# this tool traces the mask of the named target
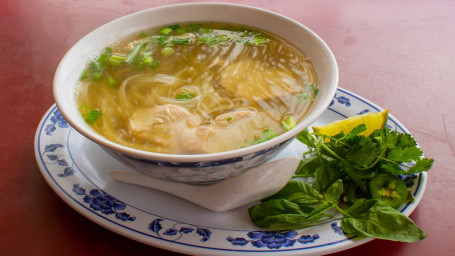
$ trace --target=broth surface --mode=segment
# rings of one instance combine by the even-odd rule
[[[80,89],[77,98],[81,113],[86,120],[98,132],[110,140],[126,146],[148,151],[176,154],[198,154],[219,152],[236,149],[265,141],[287,131],[303,118],[317,95],[317,77],[311,62],[296,48],[272,34],[229,24],[183,24],[150,30],[128,38],[110,47],[90,62],[81,77]]]

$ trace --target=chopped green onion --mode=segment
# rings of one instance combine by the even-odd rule
[[[169,42],[169,41],[166,36],[152,36],[151,39],[152,42],[156,44],[160,44],[160,45],[164,46],[170,43]]]
[[[105,68],[105,66],[101,63],[97,61],[92,61],[90,64],[90,69],[94,72],[104,72]]]
[[[253,140],[251,144],[254,145],[264,142],[273,138],[277,136],[278,136],[276,132],[272,130],[267,129],[263,131],[260,138]]]
[[[267,37],[261,36],[255,36],[255,37],[247,43],[252,44],[253,44],[257,46],[259,46],[263,45],[268,42],[270,41]]]
[[[182,92],[176,96],[176,99],[181,100],[189,100],[195,97],[196,95],[194,93],[190,92]]]
[[[188,28],[187,26],[188,31],[196,32],[200,30],[198,29],[200,29],[202,25],[200,24],[190,24],[189,26],[188,24]]]
[[[173,29],[169,27],[164,27],[166,28],[162,28],[158,33],[161,35],[167,36],[171,34],[173,30]]]
[[[88,70],[86,69],[84,69],[81,74],[79,78],[80,81],[84,80],[84,79],[88,78]]]
[[[107,62],[108,64],[112,66],[116,66],[121,64],[125,61],[126,57],[124,56],[117,55],[113,54],[114,55],[111,55]]]
[[[173,44],[176,45],[189,45],[190,43],[190,38],[173,38],[172,41]]]
[[[159,66],[160,65],[160,61],[158,60],[152,60],[152,61],[148,66],[151,68],[155,68]]]
[[[115,88],[118,84],[117,78],[116,80],[114,77],[108,77],[104,82],[107,88]]]
[[[200,27],[198,32],[202,34],[208,34],[212,32],[212,29],[208,28]]]
[[[229,40],[229,37],[228,36],[224,34],[219,34],[221,35],[217,35],[216,38],[219,42],[224,42]]]
[[[296,121],[294,117],[292,116],[287,117],[285,120],[284,119],[281,123],[281,127],[286,131],[289,131],[290,130],[296,125]]]
[[[94,72],[92,76],[92,80],[95,82],[100,81],[103,75],[103,73],[101,72]]]
[[[112,48],[108,47],[107,47],[104,53],[100,54],[101,55],[97,58],[97,62],[102,63],[106,63],[110,56],[111,56],[112,52]]]
[[[177,34],[182,34],[186,32],[185,28],[179,27],[181,28],[176,29]]]
[[[88,124],[92,124],[97,121],[102,114],[102,112],[98,110],[94,109],[93,109],[87,105],[83,105],[79,107],[79,110],[81,114],[84,119]]]
[[[161,52],[162,54],[166,56],[169,55],[170,55],[174,53],[174,49],[170,47],[166,47],[162,49]]]
[[[138,54],[142,48],[146,46],[147,43],[145,41],[144,43],[138,44],[128,53],[126,57],[125,62],[130,63],[131,63]]]
[[[146,33],[142,32],[138,35],[140,36],[138,37],[145,38],[148,36]]]
[[[227,118],[226,121],[228,121],[228,122],[232,120],[234,118],[231,116]]]
[[[312,84],[307,84],[305,85],[306,91],[298,95],[298,99],[302,101],[314,100],[315,99],[317,95],[319,90],[315,85],[316,84],[310,83]]]
[[[179,26],[181,25],[175,24],[167,27],[171,29],[173,30],[176,30],[182,27]]]

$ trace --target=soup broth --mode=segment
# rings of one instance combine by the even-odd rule
[[[226,151],[240,148],[263,142],[289,130],[305,116],[317,94],[317,77],[310,60],[293,46],[274,35],[263,31],[228,24],[182,24],[149,30],[127,38],[109,47],[88,64],[81,77],[78,90],[77,99],[82,116],[98,132],[110,140],[126,146],[153,152],[176,154],[200,154]]]

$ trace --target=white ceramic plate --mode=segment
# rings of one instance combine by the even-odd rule
[[[192,255],[232,255],[236,254],[261,255],[299,255],[316,255],[332,253],[360,245],[371,240],[345,236],[340,229],[340,216],[321,224],[302,229],[279,232],[269,232],[262,230],[251,223],[247,211],[249,205],[226,212],[213,212],[168,194],[147,188],[123,183],[114,180],[108,175],[107,170],[132,170],[112,158],[98,146],[81,135],[68,125],[54,104],[44,116],[37,130],[35,138],[35,152],[37,161],[43,176],[56,193],[73,208],[91,220],[108,229],[135,240],[157,247]],[[377,112],[383,109],[363,98],[343,89],[338,89],[335,97],[329,108],[313,125],[319,125],[367,112]],[[414,181],[414,185],[410,188],[416,199],[414,203],[403,206],[400,210],[407,215],[411,214],[423,196],[426,184],[426,173],[421,173]],[[293,141],[277,158],[290,155],[300,155],[306,149],[299,141]],[[390,114],[387,124],[394,131],[409,132]]]

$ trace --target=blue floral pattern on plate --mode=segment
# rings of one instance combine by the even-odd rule
[[[175,241],[181,239],[183,235],[193,233],[196,229],[196,233],[201,237],[200,241],[205,242],[209,240],[212,233],[209,229],[197,227],[192,225],[179,223],[175,223],[170,227],[165,230],[161,235],[160,231],[164,229],[163,228],[161,223],[165,220],[161,218],[157,218],[150,223],[148,229],[160,237],[166,236],[168,237],[172,237],[172,240]]]
[[[45,129],[46,133],[46,135],[52,135],[52,133],[56,130],[57,126],[61,128],[66,128],[70,127],[70,126],[66,120],[64,119],[62,115],[58,109],[56,109],[53,113],[49,120],[50,122],[50,123],[46,125]]]
[[[320,238],[318,234],[310,235],[301,235],[299,238],[297,232],[293,230],[287,231],[253,231],[246,234],[249,239],[241,237],[234,238],[230,236],[225,239],[234,245],[239,246],[244,246],[250,243],[255,247],[260,248],[265,247],[269,249],[278,249],[282,247],[293,247],[297,241],[302,244],[312,243],[316,240]]]
[[[117,219],[124,221],[133,221],[137,218],[131,216],[125,212],[119,212],[126,208],[126,204],[122,202],[101,190],[97,189],[91,189],[88,195],[85,189],[78,184],[73,184],[73,192],[78,195],[83,196],[83,201],[89,205],[91,209],[95,211],[99,211],[103,214],[107,215],[114,214]]]
[[[42,154],[43,157],[47,158],[48,162],[46,163],[51,164],[56,164],[59,166],[63,167],[63,173],[59,173],[58,176],[61,177],[65,177],[73,175],[74,171],[72,162],[66,155],[62,154],[58,154],[59,149],[63,149],[65,147],[61,144],[50,144],[46,145]]]
[[[274,255],[319,255],[347,249],[369,241],[369,239],[360,239],[345,236],[339,224],[339,218],[326,223],[298,230],[273,231],[260,231],[245,224],[240,228],[227,228],[226,224],[216,225],[199,219],[195,225],[194,216],[183,209],[179,212],[175,212],[179,207],[174,205],[173,212],[166,210],[158,211],[158,202],[154,202],[146,210],[128,200],[118,200],[124,197],[125,191],[114,190],[104,183],[100,184],[98,179],[101,179],[100,168],[92,170],[88,168],[100,161],[99,156],[103,150],[99,149],[82,154],[77,143],[86,139],[71,128],[54,105],[48,111],[38,127],[35,139],[35,151],[38,164],[43,175],[51,187],[71,206],[81,212],[90,219],[120,234],[130,237],[147,244],[181,252],[187,251],[193,255],[226,255],[251,253],[256,254],[273,252]],[[332,120],[369,112],[379,112],[380,108],[359,96],[339,88],[336,95],[326,114],[325,121]],[[426,174],[420,174],[415,177],[400,177],[406,182],[416,199],[416,203],[403,206],[400,210],[407,215],[413,211],[422,197],[426,182]],[[393,130],[408,132],[405,128],[390,115],[387,126]],[[224,224],[223,214],[233,217],[228,213],[211,213],[212,218]],[[154,195],[154,191],[148,191],[146,197]],[[246,215],[233,215],[240,219]],[[88,161],[94,161],[87,165],[81,164]],[[111,158],[102,159],[109,162]],[[292,148],[296,144],[291,143]]]

